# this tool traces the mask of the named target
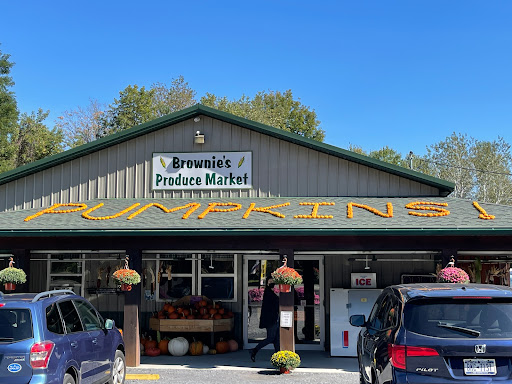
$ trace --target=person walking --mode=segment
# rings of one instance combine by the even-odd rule
[[[279,309],[279,298],[274,291],[274,283],[272,279],[268,279],[267,284],[264,291],[261,311],[259,328],[266,328],[267,337],[258,343],[255,348],[250,350],[250,357],[253,362],[255,362],[258,351],[272,342],[276,353],[280,350]]]

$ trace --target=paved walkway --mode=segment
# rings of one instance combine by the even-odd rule
[[[252,369],[256,370],[267,369],[273,369],[270,360],[273,350],[261,350],[256,357],[256,362],[251,362],[248,350],[238,350],[240,351],[224,354],[193,356],[187,355],[180,357],[165,355],[155,357],[141,356],[141,366],[134,368],[128,368],[128,373],[136,374],[140,370],[179,369],[243,370]],[[297,351],[301,359],[301,366],[295,370],[298,372],[317,372],[321,373],[358,372],[357,358],[337,357],[330,357],[329,352],[319,351]]]

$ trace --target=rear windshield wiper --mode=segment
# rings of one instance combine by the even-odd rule
[[[0,338],[0,342],[7,341],[13,341],[14,339],[15,338],[1,337]]]
[[[480,332],[472,329],[461,327],[445,323],[443,323],[439,322],[437,325],[438,327],[442,327],[444,328],[453,330],[468,334],[476,337],[480,336]]]

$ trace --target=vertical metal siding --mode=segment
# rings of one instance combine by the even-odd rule
[[[439,190],[430,186],[288,142],[222,121],[202,116],[198,123],[191,119],[108,148],[101,150],[5,184],[0,186],[0,211],[45,207],[58,203],[76,202],[99,198],[219,198],[293,196],[313,197],[334,196],[437,196]],[[153,152],[196,152],[253,151],[253,190],[201,190],[151,191],[151,160]],[[205,136],[205,144],[194,144],[195,131],[201,131]]]

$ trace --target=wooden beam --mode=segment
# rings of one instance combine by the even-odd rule
[[[291,327],[286,327],[280,326],[280,350],[287,350],[295,352],[294,321],[291,322]],[[280,293],[279,297],[280,305],[280,315],[283,311],[287,312],[291,312],[293,320],[294,312],[294,287],[292,286],[291,292],[287,293]],[[280,258],[282,262],[286,256],[288,267],[294,267],[294,256],[293,249],[280,249]]]
[[[124,319],[123,332],[125,345],[126,365],[129,367],[136,367],[140,365],[140,348],[139,315],[141,304],[141,284],[133,285],[131,291],[124,292],[125,303],[124,308]],[[140,249],[129,249],[126,253],[129,258],[129,268],[135,270],[142,275],[142,253]]]

